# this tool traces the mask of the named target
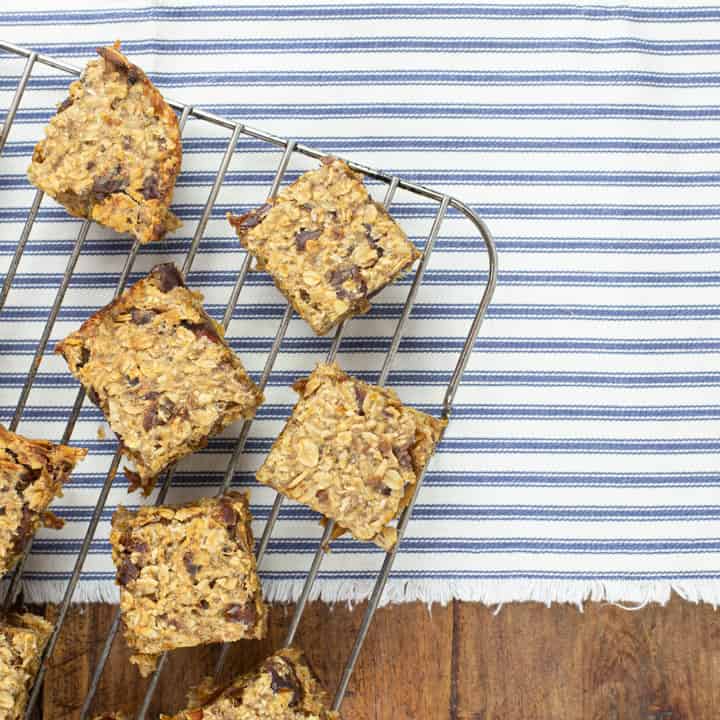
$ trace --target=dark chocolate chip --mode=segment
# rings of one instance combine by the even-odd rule
[[[350,268],[338,269],[329,272],[326,277],[329,283],[335,287],[336,295],[339,299],[345,299],[353,297],[364,297],[367,293],[367,285],[358,265],[354,265]],[[353,296],[346,288],[342,287],[342,283],[351,278],[358,286],[359,292]]]
[[[126,586],[131,582],[139,577],[140,572],[139,568],[128,559],[126,558],[118,569],[117,574],[117,582],[122,586]]]
[[[224,614],[226,619],[230,621],[244,624],[249,627],[253,627],[257,620],[257,610],[254,603],[248,603],[244,605],[234,604],[227,607]]]
[[[223,522],[228,528],[232,528],[236,526],[239,520],[238,514],[230,502],[224,500],[221,504],[221,517]]]
[[[392,493],[392,489],[387,486],[382,486],[380,493],[385,496],[390,496]]]
[[[42,468],[35,468],[25,465],[21,476],[24,483],[26,487],[39,479],[42,473]]]
[[[87,347],[83,346],[81,349],[80,357],[80,361],[76,364],[76,370],[80,369],[86,365],[90,358],[90,352]]]
[[[169,397],[165,397],[160,400],[158,404],[158,408],[160,415],[164,422],[166,422],[170,419],[175,416],[176,412],[176,405]]]
[[[59,463],[58,467],[61,474],[69,474],[73,470],[73,466],[70,462],[64,461]]]
[[[151,322],[156,313],[154,310],[141,309],[137,308],[133,308],[131,311],[131,319],[134,324],[139,325],[143,325],[147,324]]]
[[[201,600],[199,604],[202,609],[207,609],[209,608],[209,604],[208,601],[204,600]]]
[[[238,218],[235,224],[237,227],[241,227],[245,229],[253,228],[261,223],[272,207],[272,204],[267,203],[257,209],[249,212]]]
[[[174,618],[170,618],[167,613],[162,613],[157,616],[159,620],[176,629],[176,630],[180,630],[181,626],[178,620]],[[152,599],[152,602],[157,602],[157,598],[155,595]]]
[[[359,290],[361,296],[366,296],[368,288],[367,289],[367,284],[360,270],[359,266],[354,265],[351,270],[351,276],[353,280],[358,284]]]
[[[138,377],[133,377],[125,376],[127,384],[131,386],[132,387],[134,387],[138,385],[140,381]]]
[[[271,675],[271,688],[274,693],[286,692],[288,691],[292,693],[288,705],[292,707],[298,704],[302,698],[303,694],[303,689],[293,667],[289,663],[274,659],[267,662],[262,668]]]
[[[150,548],[147,543],[140,540],[134,540],[128,545],[128,549],[132,552],[140,553],[141,555],[147,552]]]
[[[145,431],[149,431],[154,427],[163,425],[168,423],[171,418],[175,415],[175,403],[165,396],[159,400],[155,400],[155,397],[149,397],[158,395],[158,393],[152,392],[145,396],[148,399],[153,399],[152,403],[145,411],[143,418],[143,427]]]
[[[126,543],[124,543],[125,547],[132,552],[136,552],[142,554],[149,552],[149,547],[147,543],[141,540],[132,538]]]
[[[157,405],[153,403],[151,406],[146,409],[143,418],[143,428],[145,431],[149,431],[158,424]]]
[[[167,293],[177,287],[184,287],[184,283],[179,271],[173,263],[165,263],[154,266],[150,274],[155,280],[161,292]]]
[[[317,238],[322,234],[322,229],[316,230],[304,230],[297,232],[294,239],[295,241],[295,245],[298,251],[305,251],[307,243],[309,240]]]
[[[142,193],[145,199],[147,200],[160,198],[160,194],[157,175],[152,174],[146,177],[143,182]]]
[[[93,182],[92,192],[95,200],[101,202],[111,195],[123,190],[127,186],[128,182],[127,177],[123,175],[119,165],[114,172],[96,177]]]
[[[89,171],[93,170],[96,166],[96,163],[93,161],[89,161],[86,165],[86,169]]]
[[[59,106],[57,110],[57,114],[59,114],[73,105],[73,101],[71,97],[67,97]]]
[[[27,504],[22,505],[21,518],[14,539],[12,552],[15,553],[22,551],[32,534],[33,526],[33,514]]]
[[[254,212],[246,216],[245,220],[241,224],[242,226],[248,229],[252,228],[258,225],[262,221],[262,217],[259,216]]]
[[[194,556],[190,552],[186,552],[183,557],[183,561],[189,575],[193,578],[196,576],[200,568],[201,567],[193,562]]]
[[[369,245],[375,250],[378,255],[378,259],[384,255],[384,248],[380,244],[378,239],[372,236],[372,226],[366,223],[364,225],[366,232],[366,237]]]
[[[393,451],[401,467],[406,468],[410,468],[413,466],[412,457],[408,449],[413,445],[409,443],[402,446],[394,446]]]
[[[138,69],[135,65],[130,65],[127,74],[127,78],[128,84],[132,86],[139,80],[139,74]]]
[[[329,283],[334,286],[339,286],[353,275],[351,269],[341,269],[337,268],[327,273],[326,277]]]
[[[310,296],[308,292],[303,288],[302,287],[299,291],[300,298],[305,302],[310,302]]]
[[[183,319],[180,324],[187,329],[194,333],[197,338],[205,337],[210,341],[214,343],[220,343],[220,339],[213,324],[209,321],[198,323],[192,323]]]
[[[355,395],[358,405],[358,412],[360,415],[364,415],[363,406],[366,395],[366,390],[361,386],[355,383],[354,388]]]

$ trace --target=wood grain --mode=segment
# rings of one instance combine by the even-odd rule
[[[675,598],[667,607],[651,606],[635,613],[604,605],[587,605],[583,614],[572,606],[506,605],[498,615],[481,605],[458,603],[446,608],[411,604],[380,609],[371,629],[342,710],[346,720],[718,720],[720,716],[720,614],[708,606],[687,604]],[[60,641],[44,689],[44,718],[55,720],[77,720],[88,679],[115,608],[100,605],[74,607]],[[305,650],[327,688],[335,688],[365,607],[327,606],[317,603],[308,606],[297,641]],[[218,648],[203,648],[172,653],[150,716],[182,706],[186,686],[212,670]],[[127,650],[121,637],[115,644],[94,709],[131,711],[139,705],[145,685],[127,661]],[[236,643],[230,655],[227,668],[237,673],[249,669],[282,642],[292,608],[277,606],[272,609],[270,637],[262,642]]]
[[[649,606],[633,613],[608,605],[587,605],[583,613],[570,606],[508,605],[496,617],[485,607],[467,604],[456,605],[454,628],[456,643],[454,662],[456,691],[452,720],[518,720],[528,718],[561,718],[565,720],[717,720],[720,716],[720,616],[708,605],[690,605],[675,598],[667,607]]]
[[[415,720],[422,718],[446,717],[450,702],[452,653],[452,608],[434,608],[431,615],[423,604],[411,604],[379,609],[370,631],[343,708],[344,715],[355,720],[373,720],[391,717],[395,720]],[[76,720],[105,634],[111,623],[114,608],[102,604],[73,607],[60,638],[44,688],[44,718],[54,720]],[[352,610],[343,605],[331,607],[316,602],[308,606],[297,639],[326,687],[334,691],[362,619],[364,604]],[[211,672],[219,650],[215,647],[178,651],[171,654],[149,716],[183,707],[187,687]],[[122,710],[129,712],[140,705],[146,685],[128,661],[129,651],[120,636],[116,641],[96,699],[94,711]],[[271,608],[270,635],[266,640],[236,643],[228,657],[227,670],[237,674],[250,669],[282,644],[293,607],[278,606]],[[408,658],[414,667],[427,668],[426,684],[421,693],[414,682],[408,683]]]

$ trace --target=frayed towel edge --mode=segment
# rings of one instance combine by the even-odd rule
[[[549,606],[554,603],[571,603],[581,609],[586,602],[603,602],[612,603],[629,610],[639,609],[650,603],[666,604],[674,592],[687,601],[708,603],[717,608],[720,604],[720,580],[680,581],[635,581],[599,580],[529,581],[513,579],[491,579],[480,581],[395,580],[390,578],[387,583],[381,604],[415,602],[444,605],[454,600],[477,602],[491,606],[499,606],[511,602],[538,602]],[[358,603],[368,599],[374,586],[371,581],[342,581],[317,582],[310,595],[310,599],[330,603]],[[63,582],[29,580],[23,583],[24,602],[32,604],[60,602],[67,587]],[[112,582],[81,582],[77,586],[73,599],[73,603],[118,603],[118,587]],[[264,583],[265,598],[270,602],[287,603],[296,601],[301,594],[303,582],[299,580],[271,580]]]

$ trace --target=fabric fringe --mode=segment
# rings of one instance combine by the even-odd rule
[[[695,581],[691,583],[673,582],[584,581],[536,582],[508,579],[493,579],[480,582],[474,581],[434,582],[430,580],[407,581],[388,579],[381,605],[419,601],[428,605],[437,604],[445,605],[455,599],[482,603],[489,606],[498,605],[498,612],[504,603],[528,601],[542,603],[548,606],[554,603],[572,603],[582,610],[585,602],[602,602],[611,603],[628,610],[637,610],[650,603],[667,604],[673,592],[689,602],[711,604],[716,610],[720,603],[720,580]],[[366,600],[372,592],[373,583],[365,581],[324,581],[313,588],[309,599],[323,601],[330,604],[342,602],[352,604]],[[113,582],[79,582],[73,599],[75,603],[99,602],[118,603],[118,589]],[[60,581],[29,581],[23,584],[25,602],[31,604],[61,601],[67,585]],[[267,601],[280,603],[295,602],[302,592],[303,580],[287,581],[268,581],[263,584]]]

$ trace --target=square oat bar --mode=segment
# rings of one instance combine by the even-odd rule
[[[408,269],[419,256],[419,252],[384,208],[370,198],[359,173],[355,173],[342,160],[328,159],[320,168],[306,173],[263,207],[240,216],[227,215],[241,242],[257,259],[259,266],[269,272],[277,286],[316,334],[323,335],[345,318],[366,312],[370,309],[369,299]]]
[[[101,408],[110,426],[119,438],[124,454],[134,462],[137,473],[126,471],[131,480],[131,489],[141,486],[146,494],[151,491],[157,475],[171,463],[205,446],[209,438],[237,419],[252,417],[262,401],[262,394],[247,374],[241,362],[223,339],[223,330],[204,312],[201,295],[187,288],[174,264],[163,264],[153,268],[149,275],[92,316],[75,332],[60,343],[55,350],[64,356],[72,373],[85,386],[89,398]]]
[[[76,463],[85,457],[87,450],[54,444],[45,440],[32,440],[7,430],[0,424],[0,575],[10,571],[21,556],[27,542],[42,524],[49,527],[62,527],[62,521],[47,510],[54,497],[62,496],[62,486],[68,479]]]
[[[257,474],[259,481],[331,518],[359,540],[371,540],[384,549],[392,548],[397,540],[396,530],[388,524],[398,516],[409,500],[418,477],[424,468],[443,432],[446,422],[403,405],[393,390],[373,386],[348,376],[335,364],[320,364],[307,379],[297,382],[294,387],[301,396],[286,425]]]
[[[46,137],[36,145],[28,172],[30,181],[61,204],[74,216],[89,218],[117,231],[130,233],[142,243],[155,241],[181,224],[169,209],[181,161],[181,139],[176,115],[142,70],[127,60],[117,44],[111,47],[97,48],[99,58],[88,63],[81,77],[70,85],[69,96],[60,106],[44,132]]]
[[[30,691],[39,668],[42,654],[46,644],[52,632],[52,626],[41,617],[30,614],[11,614],[5,618],[0,617],[0,719],[5,720],[20,720],[24,715]]]
[[[265,636],[268,613],[263,603],[260,583],[257,573],[247,494],[232,492],[218,498],[207,498],[177,506],[141,507],[136,513],[120,507],[113,517],[111,536],[112,554],[117,570],[117,583],[121,586],[120,603],[126,640],[135,654],[131,659],[144,676],[154,669],[158,653],[177,648]]]
[[[264,661],[262,665],[253,672],[238,677],[230,684],[224,687],[216,686],[210,677],[190,694],[188,708],[173,716],[160,716],[162,720],[340,720],[340,714],[329,709],[329,699],[301,652],[291,647],[279,651]]]

